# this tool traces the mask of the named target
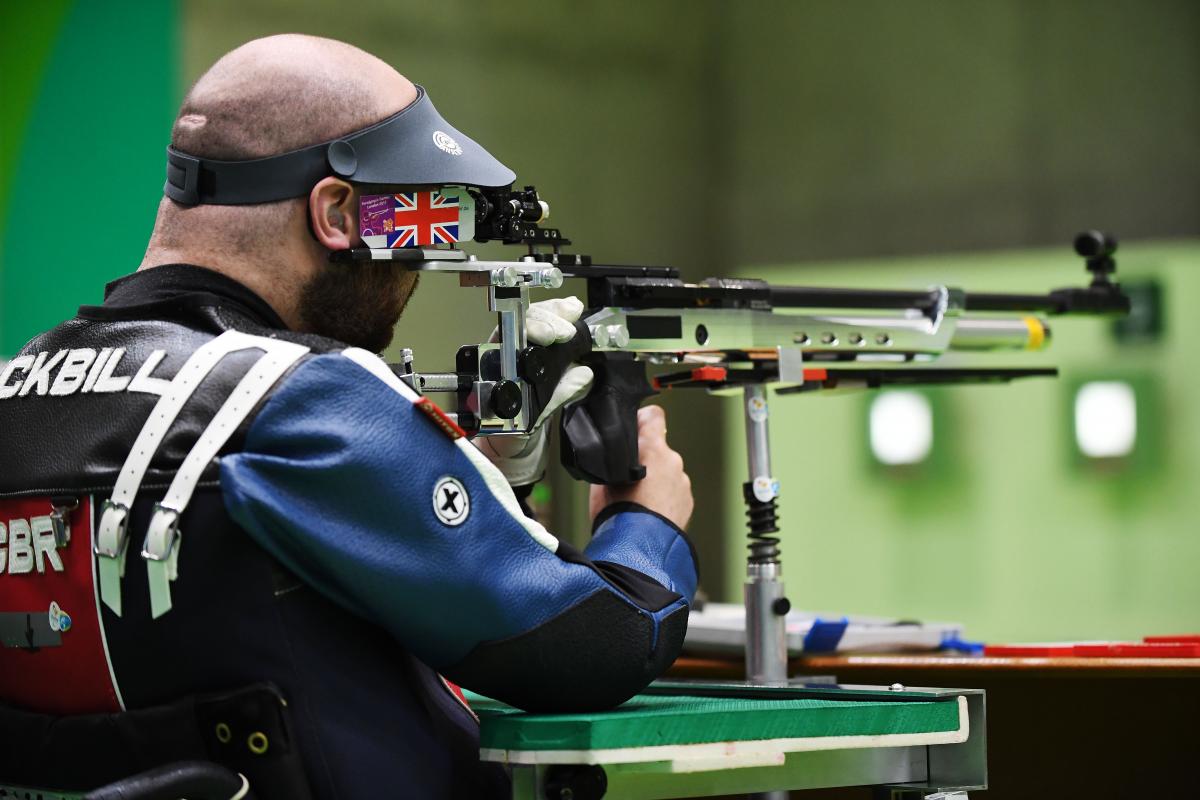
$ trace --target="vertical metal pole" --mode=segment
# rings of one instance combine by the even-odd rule
[[[768,418],[769,413],[764,385],[747,385],[744,392],[749,481],[744,488],[744,498],[748,507],[750,535],[747,575],[744,592],[746,612],[746,675],[749,682],[759,684],[785,684],[788,678],[785,615],[787,610],[777,537],[776,510],[779,487],[771,472]]]
[[[779,563],[759,564],[750,563],[747,570],[747,578],[744,589],[747,621],[746,673],[748,682],[763,685],[785,685],[788,681],[785,618],[778,611],[778,604],[786,601]]]
[[[743,490],[749,521],[749,551],[744,596],[746,616],[746,642],[745,661],[747,682],[761,685],[787,685],[788,668],[785,616],[789,606],[785,596],[778,544],[776,511],[779,486],[771,471],[768,419],[769,413],[764,385],[747,385],[744,391],[744,405],[749,479]],[[773,791],[752,795],[759,800],[788,800],[788,791]]]
[[[500,372],[503,379],[516,382],[521,386],[522,398],[522,408],[517,418],[504,424],[505,429],[529,431],[535,421],[529,418],[530,408],[529,386],[520,377],[518,356],[526,347],[527,343],[525,315],[529,304],[529,290],[524,286],[495,285],[495,281],[518,280],[514,277],[505,275],[493,278],[493,284],[489,289],[489,308],[497,313],[500,348]]]
[[[516,296],[502,298],[496,297],[496,286],[490,291],[493,308],[498,315],[499,340],[501,344],[501,375],[508,380],[519,380],[518,367],[518,354],[526,345],[525,312],[528,306],[528,290],[523,287],[505,290]]]

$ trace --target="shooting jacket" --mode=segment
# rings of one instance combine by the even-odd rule
[[[102,306],[82,306],[75,317],[34,339],[0,369],[0,704],[63,716],[143,708],[263,681],[275,683],[286,699],[313,795],[324,798],[507,796],[505,773],[478,761],[477,720],[443,678],[527,709],[593,709],[619,704],[662,672],[679,652],[697,577],[693,551],[680,529],[637,505],[613,506],[600,515],[586,551],[575,550],[525,514],[499,472],[431,403],[403,384],[377,356],[328,339],[289,332],[265,301],[215,271],[169,264],[110,283]]]

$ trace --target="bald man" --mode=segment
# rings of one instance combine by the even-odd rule
[[[311,37],[279,36],[247,43],[219,60],[190,90],[173,128],[166,189],[144,260],[136,272],[108,284],[104,301],[30,341],[0,374],[0,593],[0,700],[11,712],[0,716],[0,780],[82,790],[165,761],[197,757],[219,761],[248,776],[260,798],[501,797],[509,792],[505,771],[478,761],[477,720],[449,681],[528,709],[568,711],[612,707],[657,677],[678,654],[697,578],[694,554],[683,532],[693,505],[681,458],[666,445],[663,412],[653,407],[639,414],[639,446],[647,477],[634,485],[592,489],[593,538],[579,552],[523,513],[503,465],[488,460],[379,360],[417,278],[391,263],[331,264],[330,253],[363,246],[357,218],[364,185],[510,184],[512,173],[438,115],[423,91],[382,62],[350,45]],[[549,315],[543,342],[561,341],[573,328]],[[579,303],[554,306],[570,322]]]

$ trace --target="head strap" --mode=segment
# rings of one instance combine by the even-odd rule
[[[423,88],[417,85],[418,99],[401,111],[377,123],[341,137],[282,154],[250,160],[226,161],[198,157],[167,147],[167,178],[163,189],[167,197],[183,205],[213,204],[230,205],[256,204],[306,196],[317,182],[330,175],[360,184],[405,185],[462,185],[482,187],[499,187],[511,184],[516,175],[471,139],[450,125],[436,110]]]

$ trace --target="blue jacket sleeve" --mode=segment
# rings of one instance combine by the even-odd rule
[[[222,457],[219,471],[227,510],[252,538],[312,586],[343,607],[378,624],[428,664],[467,687],[524,708],[546,710],[603,708],[622,702],[660,674],[678,654],[696,584],[696,566],[684,534],[662,518],[637,507],[616,507],[600,523],[586,552],[578,552],[524,515],[501,473],[468,440],[453,437],[417,407],[418,397],[374,355],[352,349],[309,358],[278,387],[249,428],[243,451]]]

